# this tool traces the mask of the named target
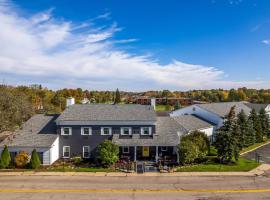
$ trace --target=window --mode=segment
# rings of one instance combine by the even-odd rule
[[[61,135],[72,135],[72,128],[70,127],[62,127],[61,130]]]
[[[152,133],[152,128],[150,127],[142,127],[141,130],[141,135],[151,135]]]
[[[70,156],[70,146],[63,146],[63,157],[65,158],[69,158]]]
[[[128,154],[129,152],[129,147],[124,147],[123,146],[122,151],[124,154]]]
[[[121,135],[131,135],[132,134],[132,130],[131,127],[121,127]]]
[[[90,127],[82,127],[81,130],[81,135],[92,135],[92,128]]]
[[[164,147],[165,146],[161,147],[161,151],[165,152],[166,150],[167,152],[167,147],[166,146]]]
[[[90,156],[90,147],[88,146],[83,146],[83,158],[89,158]]]
[[[101,135],[112,135],[112,131],[111,127],[102,127],[101,130]]]

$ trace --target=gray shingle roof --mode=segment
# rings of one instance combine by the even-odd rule
[[[87,104],[83,105],[81,104],[77,104],[69,107],[60,115],[57,121],[123,121],[156,121],[156,114],[152,107],[148,105],[126,104],[119,104],[115,105],[109,104]]]
[[[155,145],[162,146],[175,146],[179,144],[181,135],[185,134],[185,131],[182,126],[179,125],[173,118],[169,117],[157,117],[156,133],[153,136],[153,138],[146,139],[145,137],[141,139],[139,134],[136,134],[132,135],[132,138],[119,138],[119,134],[114,134],[113,136],[113,140],[116,144],[126,146],[135,146],[133,145],[140,146],[157,146]]]
[[[203,120],[198,118],[198,117],[191,115],[180,115],[182,116],[177,116],[172,118],[178,123],[188,132],[201,129],[213,127],[213,125]]]
[[[42,114],[38,114],[36,115],[35,115],[31,118],[23,125],[22,129],[16,131],[10,136],[0,143],[0,146],[7,145],[13,147],[50,147],[56,139],[57,138],[56,129],[55,119],[59,116],[55,115],[53,115],[47,116]]]
[[[245,103],[245,105],[252,109],[255,109],[256,112],[260,112],[261,109],[266,109],[266,107],[270,104],[261,104],[249,103]]]
[[[244,104],[248,102],[220,102],[222,103],[217,103],[201,104],[197,104],[195,105],[209,111],[218,115],[221,117],[225,117],[229,112],[232,107],[235,106],[236,115],[237,114],[243,109],[246,114],[249,115],[251,108]]]

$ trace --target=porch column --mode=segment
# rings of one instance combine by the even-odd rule
[[[134,161],[136,161],[137,151],[137,146],[134,146]]]
[[[156,146],[156,154],[155,159],[156,157],[156,164],[158,161],[158,146]]]
[[[179,153],[177,147],[173,147],[174,152],[176,153],[177,158],[177,162],[179,165],[180,161],[180,158]]]

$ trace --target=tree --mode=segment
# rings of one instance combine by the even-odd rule
[[[174,106],[174,110],[177,110],[181,108],[181,105],[179,101],[176,101],[175,105]]]
[[[2,168],[7,168],[9,165],[11,161],[10,153],[9,153],[7,145],[6,144],[1,154],[1,158],[0,165]]]
[[[40,159],[36,150],[35,148],[32,152],[32,153],[29,165],[31,169],[35,169],[39,168],[41,163],[40,160]]]
[[[106,140],[97,147],[98,151],[98,158],[100,161],[102,165],[106,166],[110,166],[117,162],[119,159],[119,146],[114,143],[110,140]]]
[[[247,116],[243,110],[241,110],[241,111],[237,116],[237,122],[240,128],[240,132],[241,132],[239,139],[241,147],[241,148],[246,147],[252,144],[253,144],[254,132],[253,126],[248,123],[251,121],[249,121]]]
[[[120,91],[119,93],[118,87],[115,93],[114,105],[115,104],[117,104],[121,102]]]
[[[27,152],[23,151],[20,151],[22,152],[18,152],[20,153],[16,155],[15,159],[15,163],[18,168],[22,168],[26,167],[27,163],[28,165],[29,159],[29,154]]]
[[[255,131],[256,142],[258,142],[258,143],[263,141],[263,132],[260,120],[255,110],[256,109],[252,109],[252,110],[249,117],[251,122],[252,122],[253,127]]]
[[[216,137],[215,146],[217,150],[217,154],[220,159],[221,162],[231,162],[234,157],[236,161],[237,159],[238,161],[239,153],[239,152],[241,148],[241,132],[240,127],[237,122],[237,120],[235,114],[235,106],[233,106],[230,111],[228,115],[226,116],[224,124],[217,132]]]
[[[261,124],[263,136],[268,137],[270,137],[270,132],[269,117],[266,113],[265,109],[261,109],[259,113],[259,119]]]
[[[180,144],[178,145],[178,149],[180,156],[180,162],[183,164],[191,163],[197,160],[201,160],[205,158],[205,156],[209,153],[210,147],[210,143],[208,137],[202,132],[198,131],[194,131],[187,135],[181,137]]]

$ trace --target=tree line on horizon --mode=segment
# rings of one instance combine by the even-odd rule
[[[36,85],[24,86],[16,86],[0,85],[0,132],[8,130],[12,130],[18,127],[35,113],[60,113],[65,109],[66,103],[66,98],[70,97],[74,97],[76,103],[81,103],[82,99],[87,98],[92,103],[134,103],[137,96],[162,97],[167,98],[171,97],[182,98],[188,98],[195,100],[209,102],[245,101],[248,101],[254,103],[270,103],[270,89],[262,89],[260,90],[243,88],[227,90],[222,89],[202,90],[178,91],[163,90],[159,91],[133,92],[119,91],[110,91],[84,90],[80,88],[74,89],[70,89],[66,88],[57,90],[52,90],[42,87],[42,85],[34,84]]]

